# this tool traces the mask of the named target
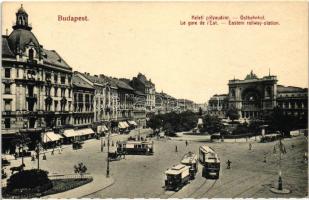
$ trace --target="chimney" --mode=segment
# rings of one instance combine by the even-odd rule
[[[6,36],[8,36],[8,29],[6,29]]]

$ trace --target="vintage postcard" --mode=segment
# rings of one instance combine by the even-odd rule
[[[55,198],[223,198],[308,198],[308,3],[304,1],[292,2],[219,2],[114,2],[16,2],[2,2],[1,127],[1,195],[5,199]]]

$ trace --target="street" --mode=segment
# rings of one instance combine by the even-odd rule
[[[286,195],[281,195],[275,194],[269,191],[270,186],[276,186],[278,178],[278,152],[273,154],[273,147],[276,142],[266,143],[252,143],[252,150],[249,150],[248,143],[244,142],[238,143],[208,143],[219,155],[221,159],[220,179],[216,180],[207,180],[201,176],[202,167],[200,164],[197,178],[177,192],[169,191],[164,191],[164,171],[170,167],[179,163],[183,155],[189,151],[197,153],[200,145],[206,142],[190,141],[186,148],[185,142],[181,141],[164,139],[153,139],[155,146],[153,156],[133,155],[127,155],[123,160],[110,162],[110,175],[114,180],[114,184],[107,188],[84,197],[95,198],[184,198],[239,197],[254,198],[262,197],[266,198],[287,197],[305,197],[307,194],[307,164],[302,163],[304,151],[307,151],[307,142],[305,136],[300,136],[294,138],[282,140],[288,152],[282,156],[282,171],[283,185],[293,191]],[[73,166],[79,162],[83,162],[88,168],[87,172],[95,178],[99,175],[106,174],[106,155],[107,147],[104,147],[104,152],[100,152],[100,140],[91,140],[84,143],[83,149],[77,150],[73,150],[69,148],[64,149],[60,155],[57,151],[54,155],[47,154],[47,160],[40,160],[41,168],[49,171],[50,175],[65,174],[73,174]],[[37,163],[25,158],[26,168],[35,168]],[[232,160],[231,169],[226,169],[226,160]],[[116,142],[123,135],[111,137]],[[267,162],[264,163],[264,153],[267,153]],[[16,165],[20,164],[20,160],[11,162]],[[174,152],[177,144],[178,152]]]

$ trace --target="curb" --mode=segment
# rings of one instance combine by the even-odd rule
[[[88,194],[82,196],[76,197],[79,198],[85,198],[85,197],[93,194],[106,189],[112,186],[113,184],[114,186],[115,181],[112,177],[111,180],[112,178],[112,182],[108,185],[102,188]]]

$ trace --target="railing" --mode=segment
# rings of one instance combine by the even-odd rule
[[[62,175],[52,175],[48,177],[50,180],[54,180],[65,179],[80,179],[81,177],[81,176],[76,174],[66,174]],[[84,176],[83,174],[82,178],[94,178],[88,174],[85,174]]]

